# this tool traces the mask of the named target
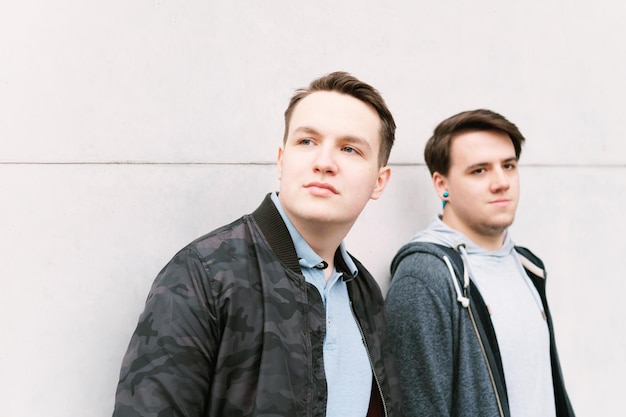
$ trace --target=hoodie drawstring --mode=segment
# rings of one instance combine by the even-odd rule
[[[470,302],[469,298],[464,295],[459,286],[458,281],[455,274],[451,263],[448,257],[444,255],[443,258],[448,268],[457,296],[457,300],[464,308],[468,308]],[[463,263],[463,289],[464,291],[468,288],[469,284],[469,280],[468,265],[466,257],[467,257],[467,253],[465,249],[465,244],[461,243],[456,246],[455,250],[461,254],[461,258]]]

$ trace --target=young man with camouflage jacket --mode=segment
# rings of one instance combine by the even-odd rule
[[[386,165],[395,134],[395,121],[377,90],[347,74],[339,72],[319,78],[293,96],[285,113],[285,136],[277,158],[280,192],[268,194],[257,210],[194,241],[179,252],[157,276],[123,362],[114,411],[114,417],[146,416],[399,416],[397,387],[386,338],[381,291],[366,269],[345,250],[343,240],[369,199],[378,199],[389,180],[390,170]]]

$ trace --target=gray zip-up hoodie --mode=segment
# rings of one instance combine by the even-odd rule
[[[437,219],[431,227],[401,248],[392,262],[392,281],[386,300],[389,335],[403,389],[406,416],[482,416],[510,416],[506,386],[500,353],[493,326],[483,298],[471,278],[466,255],[463,260],[456,248],[457,243],[462,243],[461,235],[451,229],[437,226]],[[541,261],[524,248],[516,248],[508,238],[502,251],[521,253],[524,270],[539,294],[541,307],[545,310],[549,329],[550,357],[557,416],[574,416],[564,387],[555,346],[551,320],[545,297],[545,273]]]

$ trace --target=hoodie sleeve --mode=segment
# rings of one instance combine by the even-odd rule
[[[417,252],[407,255],[397,264],[386,299],[386,308],[389,336],[404,397],[404,410],[407,417],[427,416],[433,417],[454,415],[452,408],[454,351],[456,343],[453,338],[454,326],[453,307],[456,303],[452,296],[453,290],[449,275],[443,260],[431,254]]]
[[[210,291],[205,287],[209,281],[201,261],[191,249],[184,249],[175,256],[156,278],[150,292],[144,309],[123,360],[115,401],[114,417],[155,416],[170,415],[203,416],[211,383],[211,376],[217,342],[217,335],[215,315],[207,298]]]

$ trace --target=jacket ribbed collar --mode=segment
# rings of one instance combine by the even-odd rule
[[[269,192],[260,205],[251,215],[259,227],[273,251],[283,264],[296,273],[302,275],[295,247],[288,230],[278,210],[272,201]]]
[[[275,205],[271,199],[271,194],[268,193],[260,205],[251,215],[261,230],[272,250],[283,264],[297,274],[302,275],[302,272],[295,247],[288,229]],[[335,268],[346,275],[347,279],[351,279],[355,277],[347,266],[338,249],[335,254]]]

